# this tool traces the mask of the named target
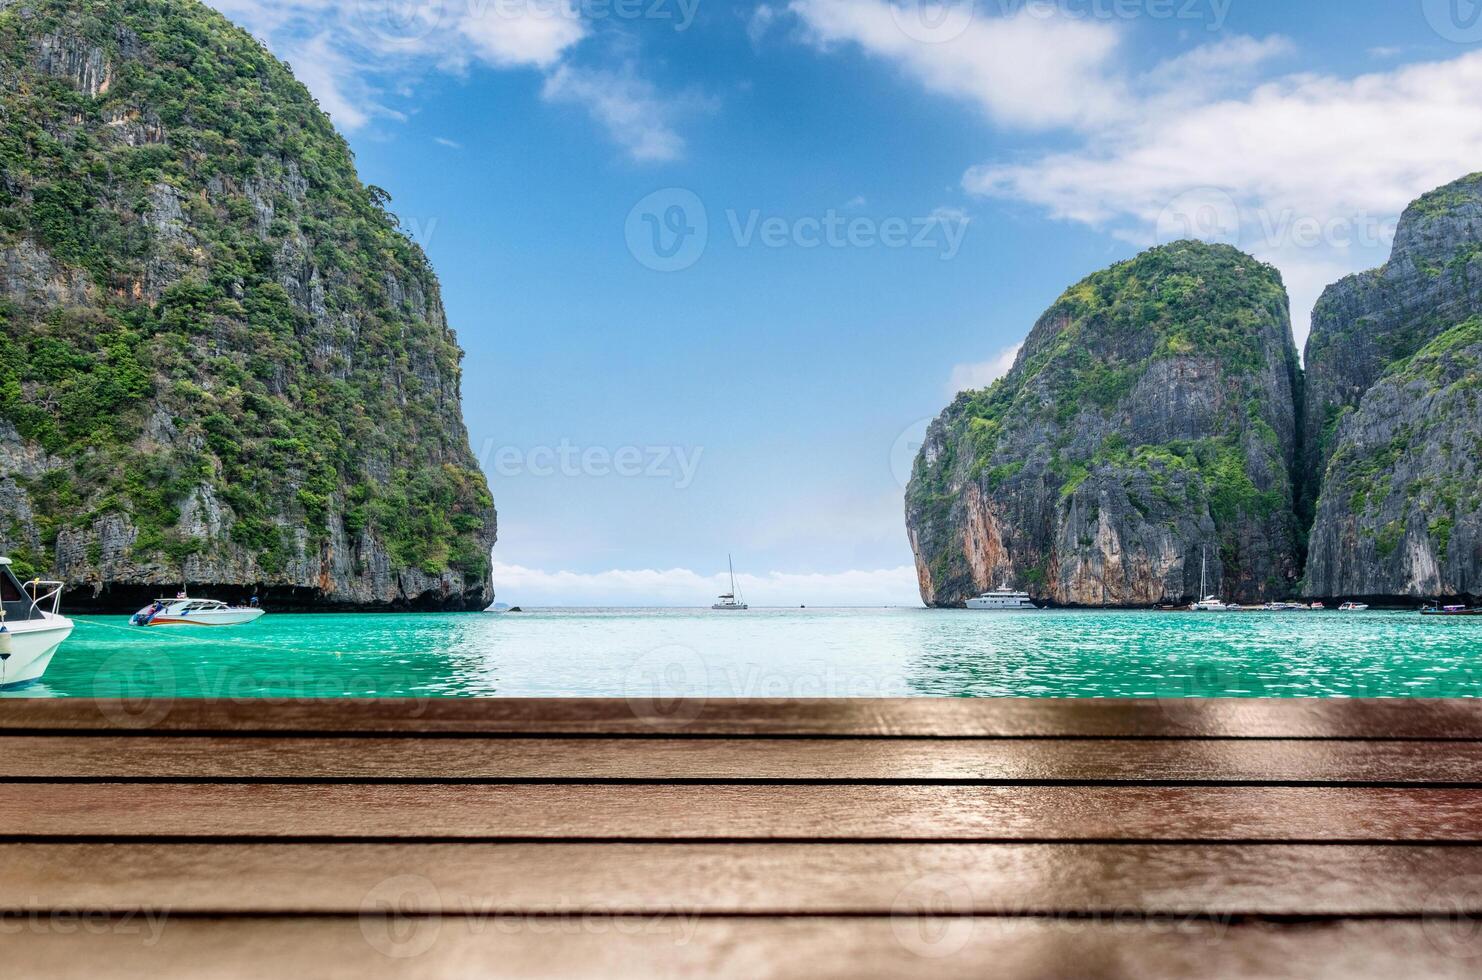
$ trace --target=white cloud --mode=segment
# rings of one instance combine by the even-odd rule
[[[954,366],[947,386],[948,398],[954,397],[960,392],[985,388],[1006,374],[1012,367],[1023,345],[1020,343],[1003,350],[989,360],[973,363],[962,363]]]
[[[1232,36],[1196,47],[1135,74],[1116,60],[1127,25],[1029,13],[953,21],[950,15],[966,6],[896,4],[881,0],[792,0],[808,41],[822,49],[851,44],[898,67],[929,91],[973,102],[996,123],[1071,131],[1071,146],[1009,161],[992,160],[966,170],[962,185],[972,194],[1029,203],[1056,219],[1082,223],[1141,247],[1178,236],[1227,240],[1282,269],[1291,293],[1298,344],[1306,340],[1311,306],[1326,283],[1383,261],[1399,211],[1418,195],[1482,167],[1482,120],[1475,93],[1482,91],[1482,52],[1350,78],[1310,73],[1263,79],[1273,62],[1298,54],[1289,38]],[[953,378],[984,378],[986,365],[958,365]],[[922,40],[922,23],[934,24],[937,34]]]
[[[704,575],[686,568],[614,570],[592,573],[540,570],[495,561],[491,575],[500,601],[525,606],[706,606],[730,586],[725,572]],[[915,569],[909,565],[888,569],[814,574],[773,571],[763,575],[737,574],[737,588],[746,601],[756,607],[920,605]]]
[[[971,219],[965,209],[947,206],[938,206],[928,215],[929,219],[943,224],[960,224],[964,225],[970,223]]]
[[[1274,60],[1293,56],[1298,49],[1290,39],[1277,35],[1264,38],[1234,36],[1200,46],[1158,64],[1136,82],[1136,88],[1150,104],[1140,110],[1143,118],[1156,111],[1171,111],[1178,107],[1196,105],[1228,92],[1235,92],[1250,85],[1258,71]]]
[[[569,0],[556,3],[545,2],[511,4],[492,2],[484,5],[468,4],[451,4],[448,9],[459,11],[454,18],[456,32],[472,43],[478,56],[495,67],[531,67],[548,68],[556,64],[566,50],[584,38],[588,32],[579,12]]]
[[[1482,113],[1477,112],[1476,93],[1482,90],[1482,53],[1348,79],[1307,73],[1256,85],[1238,97],[1226,97],[1176,113],[1147,111],[1142,118],[1091,132],[1080,147],[1015,164],[989,163],[968,170],[963,185],[972,193],[1030,202],[1056,218],[1086,223],[1138,244],[1152,244],[1160,227],[1187,225],[1198,234],[1202,221],[1180,210],[1191,199],[1208,215],[1210,198],[1228,201],[1217,235],[1284,269],[1301,299],[1293,304],[1299,343],[1305,338],[1310,298],[1315,298],[1320,276],[1332,278],[1380,262],[1398,213],[1417,196],[1482,166]]]
[[[405,97],[416,79],[429,72],[462,72],[474,65],[539,71],[546,76],[547,97],[559,101],[580,101],[612,137],[638,160],[669,160],[677,156],[683,143],[667,121],[684,103],[661,98],[652,85],[639,77],[629,57],[619,71],[571,67],[570,56],[594,31],[575,0],[543,0],[514,3],[489,0],[450,3],[385,0],[208,0],[213,6],[254,33],[287,62],[341,129],[354,131],[377,117],[402,117],[378,101],[381,89],[390,88]]]
[[[605,129],[612,140],[625,148],[633,159],[640,161],[666,161],[678,158],[683,150],[684,142],[671,124],[671,119],[681,107],[681,102],[659,97],[652,84],[637,76],[631,65],[615,71],[562,65],[547,76],[542,92],[544,98],[553,102],[574,104],[582,107]]]
[[[871,55],[891,62],[931,91],[974,103],[995,121],[1027,127],[1081,126],[1093,120],[1109,121],[1119,117],[1128,100],[1121,83],[1109,70],[1121,36],[1114,25],[1061,17],[1048,18],[1022,10],[1012,16],[993,18],[974,16],[954,24],[952,12],[967,8],[899,5],[882,0],[793,0],[789,8],[802,22],[805,39],[824,51],[840,45],[855,45]]]
[[[452,149],[458,150],[463,148],[463,144],[457,141],[444,137],[435,137],[434,142],[442,146]]]
[[[759,4],[753,11],[747,22],[747,35],[753,45],[758,45],[764,38],[776,20],[777,12],[775,8],[767,4]]]
[[[347,58],[334,47],[327,36],[321,34],[284,52],[285,59],[295,66],[295,75],[312,93],[322,109],[343,129],[354,130],[366,124],[372,116],[386,114],[384,109],[376,103]]]

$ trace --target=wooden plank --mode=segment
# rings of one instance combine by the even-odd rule
[[[1144,913],[1175,915],[1353,916],[1482,913],[1482,847],[1398,846],[1079,844],[588,844],[572,843],[352,844],[30,844],[0,844],[0,906],[14,913],[29,908],[224,914],[357,914],[367,911],[436,914],[548,913],[886,914],[901,908],[1003,916]]]
[[[75,736],[9,736],[0,755],[0,778],[254,779],[469,780],[746,780],[989,781],[1429,784],[1482,785],[1482,742],[1231,740],[984,739],[970,740],[731,739],[387,738],[136,737],[122,740]]]
[[[1370,700],[1162,699],[1138,700],[954,699],[672,699],[638,696],[630,698],[549,699],[235,700],[8,699],[0,703],[0,732],[196,732],[431,733],[652,736],[664,734],[758,736],[1030,737],[1189,737],[1482,739],[1482,700]]]
[[[926,974],[951,980],[979,980],[983,977],[1289,977],[1390,980],[1395,977],[1473,978],[1482,952],[1482,933],[1452,920],[1324,922],[1295,925],[1120,919],[1095,922],[1031,919],[656,918],[615,916],[548,918],[502,916],[489,918],[167,919],[160,923],[133,918],[50,925],[0,934],[0,957],[16,977],[104,976],[124,980],[227,980],[305,976],[359,980],[509,976],[537,978],[620,977],[816,978],[826,976],[885,978]]]
[[[1482,791],[1466,789],[1404,789],[1267,787],[750,785],[356,785],[68,783],[58,784],[0,783],[0,835],[12,837],[212,838],[257,837],[387,838],[985,840],[1482,841]]]

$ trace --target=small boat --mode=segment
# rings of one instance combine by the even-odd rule
[[[1028,593],[1011,589],[1006,582],[999,589],[983,593],[976,597],[966,601],[966,608],[974,610],[1005,612],[1040,611],[1040,607],[1034,604]]]
[[[1344,612],[1357,612],[1366,611],[1370,608],[1367,604],[1359,602],[1349,601],[1339,606],[1339,611]]]
[[[1188,608],[1192,611],[1199,612],[1215,612],[1238,611],[1240,607],[1232,604],[1227,604],[1217,596],[1207,593],[1207,547],[1202,551],[1201,566],[1201,582],[1200,593],[1204,598],[1191,604]]]
[[[165,626],[220,626],[241,625],[253,622],[265,614],[265,610],[255,606],[231,606],[219,600],[192,598],[182,594],[173,599],[159,599],[135,613],[130,620],[131,625],[142,627]]]
[[[1429,603],[1420,610],[1420,614],[1426,616],[1482,616],[1482,607],[1469,607],[1462,605],[1456,605],[1440,606],[1434,603]]]
[[[0,689],[19,688],[39,681],[56,651],[74,629],[73,621],[58,614],[63,583],[37,579],[22,585],[11,570],[11,559],[0,556]]]
[[[1314,601],[1310,606],[1311,611],[1325,611],[1327,607],[1320,601]]]
[[[733,565],[730,554],[728,556],[728,567],[730,574],[730,591],[719,596],[718,601],[711,606],[711,610],[724,611],[743,611],[749,608],[747,604],[738,598],[735,582]]]

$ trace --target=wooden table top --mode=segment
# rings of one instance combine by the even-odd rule
[[[663,700],[625,699],[112,701],[0,700],[0,960],[7,976],[171,977],[766,976],[1482,976],[1482,701],[1204,700]]]

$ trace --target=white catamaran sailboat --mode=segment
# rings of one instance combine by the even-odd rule
[[[1217,596],[1207,593],[1207,548],[1202,552],[1201,569],[1201,581],[1200,594],[1204,598],[1190,605],[1190,610],[1198,612],[1221,612],[1233,610],[1239,607],[1227,604]]]
[[[20,687],[38,681],[58,648],[74,629],[74,623],[58,613],[63,582],[35,580],[22,586],[11,570],[11,559],[0,556],[0,689]]]
[[[730,572],[730,591],[718,597],[719,601],[710,606],[713,610],[732,611],[743,611],[749,608],[747,604],[738,598],[735,583],[733,563],[729,554],[728,556],[728,568]]]
[[[967,609],[990,611],[1039,611],[1039,607],[1034,604],[1029,594],[1025,592],[1013,590],[1006,583],[998,589],[984,593],[977,597],[967,600],[966,605]]]

